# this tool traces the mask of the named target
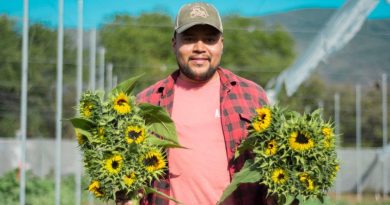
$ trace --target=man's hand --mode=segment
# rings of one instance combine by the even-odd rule
[[[132,205],[132,204],[131,200],[129,200],[124,191],[119,191],[117,192],[116,193],[116,201],[115,199],[116,205]]]
[[[116,205],[132,205],[132,202],[129,200],[125,201],[116,201]]]

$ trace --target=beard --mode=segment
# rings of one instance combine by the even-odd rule
[[[207,81],[214,75],[217,70],[217,67],[212,67],[210,66],[207,71],[206,71],[202,73],[197,73],[192,70],[188,65],[180,66],[179,64],[180,72],[183,74],[188,78],[195,81],[203,82]]]

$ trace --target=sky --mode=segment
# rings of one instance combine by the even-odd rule
[[[164,0],[94,0],[83,0],[83,6],[84,10],[83,14],[84,28],[90,28],[99,27],[103,22],[108,20],[113,15],[117,13],[126,13],[132,15],[138,15],[145,12],[162,12],[173,17],[182,4],[194,1],[184,0],[180,1]],[[220,12],[222,16],[230,14],[238,14],[249,17],[254,16],[262,16],[277,13],[281,13],[295,10],[313,8],[333,9],[340,8],[347,0],[240,0],[206,0],[206,2],[213,4]],[[29,0],[29,14],[30,22],[41,22],[47,25],[55,26],[58,21],[58,0]],[[0,0],[0,15],[5,14],[14,18],[21,20],[23,15],[23,0]],[[77,10],[78,0],[64,0],[64,26],[70,28],[77,26]],[[382,19],[390,19],[390,0],[381,0],[378,5],[368,17],[369,20]]]

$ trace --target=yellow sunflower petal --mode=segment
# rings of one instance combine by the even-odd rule
[[[141,161],[144,165],[149,173],[160,170],[166,167],[166,163],[161,152],[154,150],[145,154],[145,155],[141,160]]]
[[[290,134],[289,143],[290,146],[293,150],[298,151],[305,151],[313,148],[314,147],[314,143],[309,134],[305,132],[295,131]]]
[[[88,190],[92,193],[97,197],[99,197],[103,196],[103,193],[100,188],[100,183],[98,181],[94,181],[89,185]]]
[[[127,143],[132,144],[130,143],[136,142],[134,143],[138,144],[142,143],[145,139],[145,129],[143,127],[137,126],[128,126],[126,129],[125,134]]]
[[[253,123],[252,124],[253,128],[258,132],[262,132],[269,128],[271,124],[272,118],[271,110],[267,108],[259,108],[261,109],[256,109],[257,116]]]
[[[272,177],[271,177],[273,181],[277,184],[283,184],[287,181],[288,177],[285,172],[284,170],[279,168],[280,169],[275,169],[272,174]]]
[[[127,175],[126,174],[123,178],[124,183],[128,186],[130,186],[134,183],[136,176],[135,178],[135,174],[133,171],[131,174]]]
[[[277,144],[275,140],[270,140],[272,141],[267,142],[266,151],[265,149],[265,154],[270,156],[276,154],[277,150]]]
[[[116,97],[113,102],[113,107],[116,112],[120,115],[122,115],[130,113],[131,111],[130,101],[128,96],[123,92],[120,92]]]
[[[118,155],[114,155],[114,156],[110,158],[105,161],[105,167],[108,172],[108,173],[112,174],[116,174],[120,171],[123,164],[123,160],[122,156]]]

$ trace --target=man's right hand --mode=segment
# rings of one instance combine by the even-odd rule
[[[132,205],[132,202],[129,200],[125,201],[116,201],[116,205]]]

